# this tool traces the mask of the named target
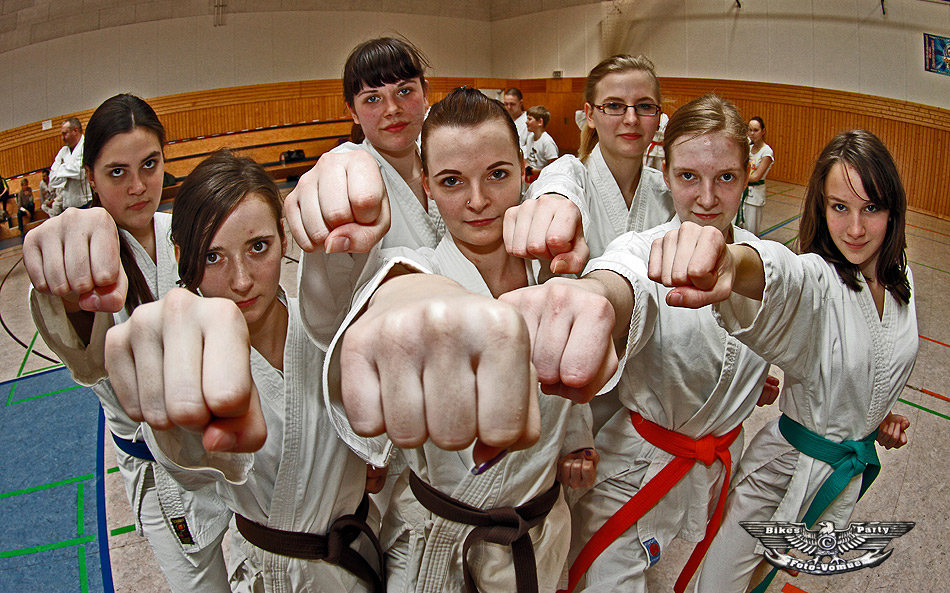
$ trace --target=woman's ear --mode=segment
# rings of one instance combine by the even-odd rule
[[[354,123],[358,125],[361,125],[358,117],[354,108],[351,104],[347,103],[347,109]]]
[[[174,252],[176,263],[180,262],[180,248],[176,243],[174,246]]]
[[[431,199],[431,194],[429,184],[429,180],[427,172],[423,172],[422,183],[425,195],[429,199]]]
[[[669,177],[668,170],[668,164],[666,159],[664,159],[661,165],[661,169],[663,178],[668,188],[670,187]]]
[[[93,172],[90,167],[84,165],[86,176],[89,184],[91,188],[94,193],[97,191]]]
[[[587,125],[589,129],[596,129],[592,116],[593,112],[593,107],[589,102],[585,102],[584,108],[585,116],[586,114]]]
[[[284,233],[281,239],[281,256],[283,257],[286,255],[287,251],[287,243],[288,245],[286,233]],[[282,219],[278,224],[282,224]]]

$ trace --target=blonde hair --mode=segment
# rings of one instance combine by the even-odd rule
[[[591,70],[586,80],[584,92],[584,101],[593,106],[595,101],[595,93],[597,84],[609,74],[631,71],[638,71],[645,72],[653,82],[658,102],[661,102],[659,83],[656,76],[653,63],[645,56],[641,55],[634,56],[622,54],[609,57],[602,61]],[[581,136],[578,156],[584,163],[599,141],[596,129],[589,128],[585,120],[581,130]]]
[[[691,101],[679,108],[670,118],[666,127],[663,145],[668,165],[672,160],[672,147],[677,140],[684,136],[694,138],[710,133],[720,133],[736,143],[742,157],[742,163],[749,159],[748,125],[734,104],[713,94],[707,94]]]

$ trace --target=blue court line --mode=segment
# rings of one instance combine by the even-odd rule
[[[106,522],[105,495],[105,486],[104,482],[105,472],[104,447],[105,422],[103,410],[100,405],[98,417],[96,468],[95,478],[96,488],[98,533],[97,534],[100,564],[100,569],[104,593],[115,593],[114,588],[108,542],[108,530]]]
[[[760,238],[776,230],[801,217],[801,213],[788,219],[778,224],[771,227],[758,235]]]

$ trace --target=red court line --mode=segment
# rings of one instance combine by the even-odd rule
[[[937,340],[921,335],[919,335],[919,337],[925,340],[944,346],[950,348],[950,344],[947,344]]]
[[[950,402],[950,397],[944,396],[926,389],[922,388],[920,390],[921,392],[934,397],[945,401]]]
[[[949,234],[934,230],[919,226],[919,225],[908,224],[905,226],[916,228],[924,231],[929,232],[950,238],[950,234]]]
[[[795,586],[790,583],[786,582],[782,589],[782,593],[808,593],[805,591]]]

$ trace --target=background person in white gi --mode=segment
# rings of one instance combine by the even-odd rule
[[[748,192],[743,201],[740,220],[740,225],[758,236],[762,212],[766,199],[765,179],[774,161],[774,154],[772,149],[765,141],[765,128],[763,120],[759,117],[753,117],[749,122],[749,139],[752,144],[749,159],[749,169]]]
[[[266,529],[325,536],[339,517],[356,513],[364,494],[367,466],[336,436],[323,403],[320,368],[325,354],[306,335],[295,299],[285,297],[279,285],[282,257],[286,247],[281,221],[281,194],[271,178],[254,161],[222,151],[201,162],[184,181],[176,197],[172,228],[183,284],[188,290],[176,289],[160,302],[138,307],[130,322],[109,333],[107,362],[117,393],[130,414],[153,424],[145,436],[158,461],[183,485],[192,487],[213,483],[234,513]],[[232,532],[231,581],[232,591],[300,591],[343,592],[372,590],[372,580],[364,581],[340,566],[309,558],[275,554],[256,546],[254,532],[245,540],[243,521],[237,521],[238,532]],[[248,408],[248,428],[237,437],[220,431],[192,432],[229,416],[232,402],[201,399],[200,390],[180,389],[182,382],[201,377],[172,377],[183,370],[200,368],[195,363],[201,344],[174,342],[183,333],[200,341],[200,332],[191,330],[213,322],[236,336],[223,344],[230,350],[221,356],[251,358],[251,378],[256,389],[253,406],[244,400],[234,408]],[[372,571],[381,569],[375,550],[361,537],[359,543]],[[170,377],[168,382],[137,383],[136,376]],[[160,351],[166,346],[166,356],[142,356],[142,351]],[[235,452],[255,449],[253,454]]]
[[[704,228],[685,227],[666,236],[651,255],[651,276],[677,288],[668,294],[669,304],[694,307],[716,302],[723,328],[785,371],[785,385],[780,404],[784,416],[766,425],[748,445],[728,500],[723,527],[713,543],[697,581],[698,592],[745,592],[755,568],[762,561],[758,542],[739,525],[740,521],[801,521],[810,527],[820,518],[842,528],[846,525],[858,498],[876,475],[875,437],[885,446],[901,446],[906,440],[907,419],[890,412],[909,376],[917,355],[918,337],[912,275],[906,263],[904,229],[906,197],[895,163],[884,145],[871,132],[856,130],[839,134],[821,152],[807,188],[801,225],[800,256],[775,242],[763,241],[730,246]],[[825,450],[841,451],[844,464],[836,470],[807,439],[821,439]],[[822,491],[833,473],[840,473],[847,483],[842,490]]]
[[[540,170],[559,157],[559,152],[556,144],[552,137],[545,130],[551,119],[551,114],[545,106],[533,106],[526,111],[526,126],[528,131],[526,143],[524,147],[524,155],[527,162],[526,175],[530,181],[537,177]]]
[[[90,120],[86,160],[87,173],[102,207],[83,210],[73,208],[37,227],[26,236],[22,255],[33,286],[30,304],[34,322],[49,347],[62,359],[76,382],[91,387],[99,398],[115,447],[115,453],[139,534],[145,534],[171,589],[177,593],[229,591],[226,567],[220,545],[231,514],[211,487],[194,492],[184,491],[153,459],[145,444],[140,423],[131,419],[121,408],[104,368],[104,334],[111,325],[122,323],[136,306],[161,296],[174,287],[178,277],[169,231],[171,218],[168,213],[157,213],[162,188],[164,129],[153,110],[142,99],[129,95],[116,95],[99,106]],[[94,255],[86,258],[76,257],[81,253]]]
[[[91,192],[83,165],[84,139],[82,131],[82,125],[78,118],[73,117],[64,121],[61,126],[61,134],[64,145],[56,155],[50,169],[50,180],[49,187],[55,191],[61,202],[63,209],[74,207],[80,208],[88,206],[92,198]]]
[[[523,95],[519,88],[512,87],[504,91],[503,100],[503,104],[514,122],[518,132],[519,144],[524,155],[524,148],[527,142],[528,132],[526,125],[526,121],[527,117],[523,101]]]

